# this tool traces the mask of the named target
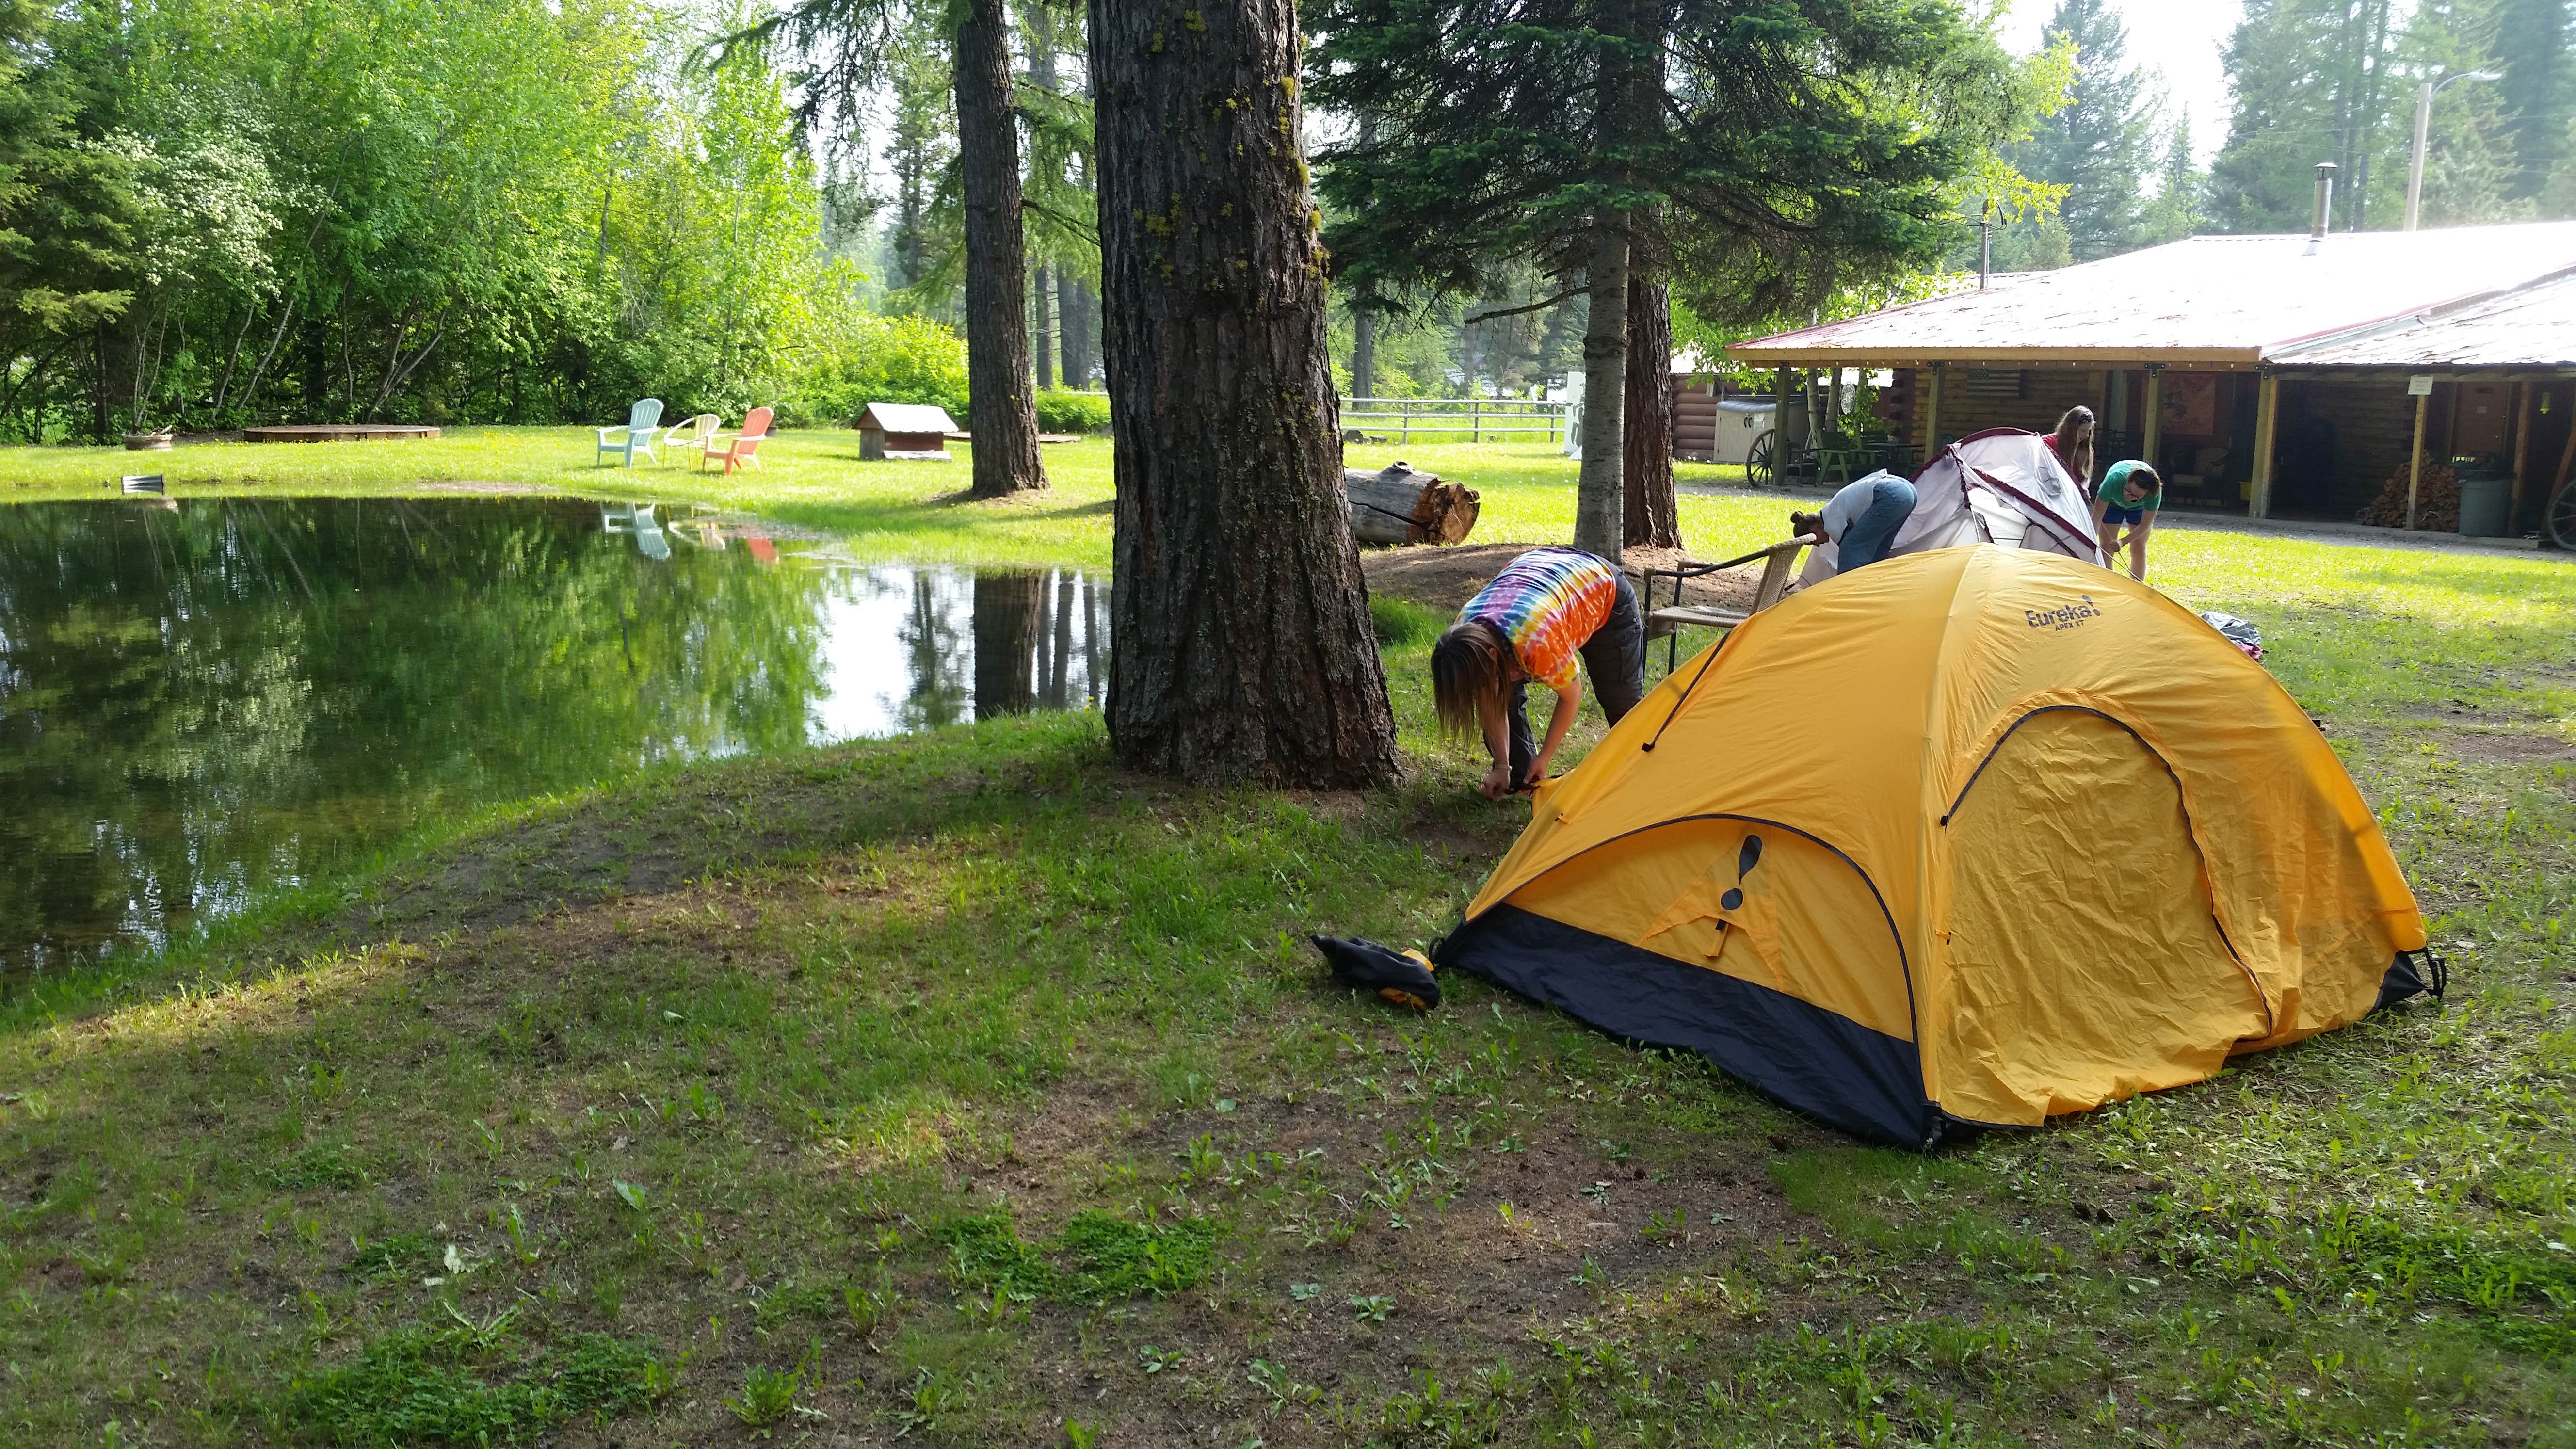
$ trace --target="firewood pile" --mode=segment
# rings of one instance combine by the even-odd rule
[[[1431,543],[1454,546],[1470,534],[1479,514],[1479,493],[1398,462],[1376,473],[1345,469],[1345,484],[1354,532],[1361,543],[1385,546]]]
[[[2448,463],[2428,460],[2424,463],[2417,495],[2415,524],[2419,530],[2450,531],[2457,529],[2460,493],[2455,469]],[[2410,466],[2402,461],[2390,476],[2377,498],[2356,515],[2357,521],[2370,525],[2401,528],[2407,525],[2407,500]]]

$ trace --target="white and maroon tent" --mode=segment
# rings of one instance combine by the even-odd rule
[[[2091,523],[2091,504],[2040,433],[2001,428],[1975,433],[1940,450],[1914,475],[1917,505],[1892,542],[1889,557],[1979,543],[2061,554],[2100,564],[2103,560]],[[1838,566],[1837,547],[1829,541],[1813,549],[1799,582],[1809,584],[1833,575]]]

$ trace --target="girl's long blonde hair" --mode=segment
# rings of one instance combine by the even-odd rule
[[[1434,645],[1431,656],[1435,711],[1444,732],[1469,739],[1482,734],[1481,708],[1489,699],[1499,707],[1506,693],[1508,645],[1491,625],[1475,621],[1460,621],[1445,631]]]

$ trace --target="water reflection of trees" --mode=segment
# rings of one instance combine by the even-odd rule
[[[566,500],[214,500],[171,511],[111,503],[0,507],[0,801],[0,969],[81,957],[115,935],[153,935],[451,810],[551,791],[659,757],[731,753],[800,743],[819,685],[826,572],[748,566],[742,555],[691,550],[651,563],[600,531],[594,506]]]
[[[1100,666],[1106,655],[1095,580],[1067,571],[988,571],[976,575],[973,597],[975,712],[979,719],[1040,708],[1096,707],[1102,688]]]
[[[944,579],[928,571],[890,570],[909,577],[910,608],[897,634],[906,660],[909,689],[895,713],[899,728],[908,731],[949,725],[969,719],[969,650],[964,647],[964,632],[943,590]]]

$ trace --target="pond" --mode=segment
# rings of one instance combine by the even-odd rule
[[[78,964],[125,944],[154,944],[276,888],[302,883],[443,818],[598,781],[650,764],[888,735],[1025,710],[1096,708],[1106,687],[1106,580],[1077,574],[838,564],[758,523],[690,510],[550,497],[149,500],[0,506],[0,980]]]

